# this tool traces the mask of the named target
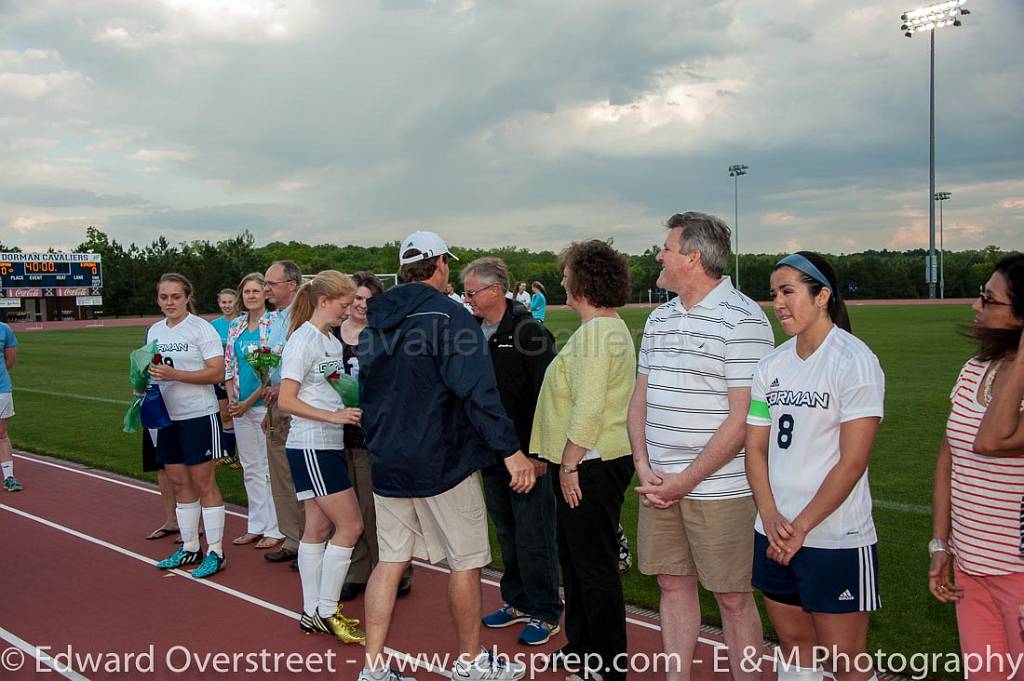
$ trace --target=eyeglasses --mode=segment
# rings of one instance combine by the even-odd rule
[[[991,305],[998,306],[1011,306],[1011,303],[1007,302],[998,301],[988,296],[983,285],[979,291],[979,296],[982,307],[984,308]]]
[[[292,283],[292,280],[273,281],[268,279],[265,280],[265,285],[273,287],[273,286],[277,286],[289,283]]]
[[[472,298],[476,296],[480,293],[487,289],[499,285],[495,282],[475,290],[464,290],[464,298],[468,299]]]

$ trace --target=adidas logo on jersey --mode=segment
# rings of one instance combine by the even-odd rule
[[[769,387],[772,388],[778,388],[780,385],[779,381],[776,377],[772,382]]]
[[[838,596],[838,601],[850,601],[854,600],[854,597],[848,588]]]

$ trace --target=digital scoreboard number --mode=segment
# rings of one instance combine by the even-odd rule
[[[49,288],[82,288],[97,289],[102,286],[101,262],[98,255],[70,253],[40,254],[2,253],[0,257],[0,289]]]

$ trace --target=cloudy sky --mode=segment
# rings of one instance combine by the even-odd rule
[[[704,210],[733,220],[732,163],[746,163],[751,173],[739,180],[741,250],[775,252],[801,247],[835,252],[928,246],[928,37],[904,38],[899,30],[900,1],[822,0],[641,0],[93,0],[0,0],[0,241],[29,249],[74,247],[91,224],[124,241],[220,239],[249,228],[260,244],[276,239],[373,245],[425,226],[464,246],[512,245],[557,249],[572,239],[613,236],[619,247],[635,253],[663,239],[661,224],[673,211]],[[937,189],[953,192],[945,210],[945,244],[951,250],[996,245],[1024,250],[1024,63],[1019,50],[1024,13],[1020,0],[970,0],[963,28],[943,28],[936,37]]]

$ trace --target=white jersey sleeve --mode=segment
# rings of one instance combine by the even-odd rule
[[[765,394],[765,382],[764,378],[768,362],[762,359],[754,369],[751,385],[751,398],[750,407],[746,422],[749,426],[767,427],[771,425],[771,417]]]
[[[843,371],[845,377],[839,393],[839,414],[841,423],[865,417],[884,417],[884,394],[885,384],[884,375],[877,359],[873,354],[859,354],[852,357]]]

